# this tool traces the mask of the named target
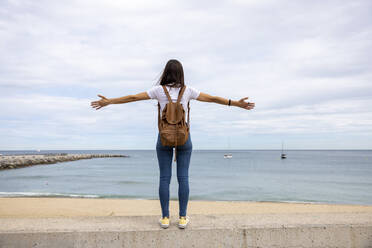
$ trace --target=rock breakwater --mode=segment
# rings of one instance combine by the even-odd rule
[[[53,154],[33,155],[4,155],[0,156],[0,170],[7,169],[12,169],[30,166],[44,164],[51,164],[61,162],[71,161],[83,159],[101,158],[112,157],[128,157],[127,155],[105,154],[76,154],[58,153]]]

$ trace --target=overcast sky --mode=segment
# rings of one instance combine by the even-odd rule
[[[191,135],[194,149],[280,149],[282,140],[288,149],[372,149],[372,64],[371,60],[372,42],[372,1],[330,1],[326,0],[302,1],[247,0],[225,1],[100,1],[0,0],[0,150],[27,149],[155,149],[157,134],[157,100],[150,100],[109,106],[96,110],[89,105],[91,101],[99,100],[97,93],[110,98],[146,91],[156,83],[168,59],[177,59],[183,64],[186,84],[206,93],[236,100],[246,96],[257,105],[250,111],[235,107],[195,101],[191,101]]]

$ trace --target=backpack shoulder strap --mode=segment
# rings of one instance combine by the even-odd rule
[[[160,104],[158,101],[158,126],[160,129],[160,123],[161,117],[160,112],[161,106],[160,108]]]
[[[189,124],[190,110],[190,100],[188,103],[188,110],[187,121],[188,126]]]
[[[182,97],[185,90],[186,86],[183,86],[180,90],[177,101],[177,103],[180,103],[180,101]]]
[[[162,85],[162,86],[167,97],[169,102],[172,102],[171,97],[168,91],[165,86],[166,85]]]

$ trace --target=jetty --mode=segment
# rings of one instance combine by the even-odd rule
[[[72,161],[84,159],[100,158],[115,157],[130,157],[126,155],[114,154],[79,154],[57,153],[51,153],[47,154],[27,155],[0,155],[0,170],[9,169],[13,169],[42,164],[55,164],[53,163]]]

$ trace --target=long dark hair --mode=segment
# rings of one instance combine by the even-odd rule
[[[158,84],[162,85],[166,85],[172,87],[183,87],[184,85],[184,73],[182,65],[179,61],[175,59],[170,59],[167,63],[160,78],[159,79]]]

